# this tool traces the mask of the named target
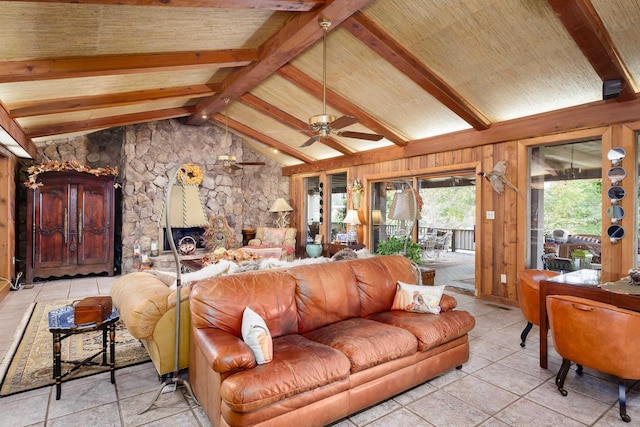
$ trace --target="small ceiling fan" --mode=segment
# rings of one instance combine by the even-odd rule
[[[326,113],[326,40],[328,29],[332,23],[327,19],[323,18],[319,20],[319,24],[323,31],[323,114],[314,116],[309,119],[309,123],[311,130],[319,133],[305,142],[301,147],[307,147],[318,141],[324,137],[329,137],[335,130],[336,135],[345,137],[376,141],[383,139],[382,135],[376,134],[348,131],[337,131],[357,122],[356,118],[348,115],[344,115],[338,118]]]
[[[231,170],[237,170],[244,169],[238,165],[265,165],[265,162],[237,162],[236,156],[229,154],[222,154],[217,156],[217,163],[222,165],[225,168]],[[224,145],[225,147],[230,146],[229,141],[228,118],[228,110],[229,98],[224,98],[225,106],[225,134]]]

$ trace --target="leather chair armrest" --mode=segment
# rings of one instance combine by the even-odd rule
[[[219,373],[225,373],[234,370],[251,369],[257,365],[252,351],[241,339],[230,333],[216,328],[207,328],[205,329],[194,329],[194,334],[192,338],[206,356],[213,370]]]

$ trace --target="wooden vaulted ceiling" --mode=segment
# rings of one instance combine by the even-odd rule
[[[177,117],[188,125],[198,126],[209,120],[228,124],[231,130],[246,137],[247,145],[280,162],[289,173],[360,163],[451,148],[459,141],[494,142],[528,118],[554,111],[611,103],[620,104],[620,110],[638,108],[636,79],[640,74],[640,8],[633,0],[489,0],[390,0],[29,0],[0,2],[0,125],[30,155],[34,157],[36,144],[111,127]],[[354,116],[358,121],[345,130],[381,134],[380,142],[334,136],[304,148],[299,147],[312,135],[307,118],[323,113],[323,78],[322,32],[317,19],[326,18],[332,22],[327,39],[327,113]],[[602,81],[621,80],[622,92],[616,100],[602,101]],[[225,120],[225,98],[231,100]]]

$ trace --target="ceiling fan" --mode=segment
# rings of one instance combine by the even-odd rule
[[[348,131],[337,131],[357,122],[356,118],[348,115],[344,115],[338,118],[326,113],[326,36],[331,23],[328,19],[323,18],[319,20],[319,24],[323,31],[323,114],[314,116],[309,119],[309,123],[311,130],[319,133],[305,142],[301,147],[307,147],[318,141],[324,137],[329,137],[335,130],[336,135],[345,137],[376,141],[383,139],[382,135],[367,133]]]
[[[217,163],[222,165],[225,168],[229,170],[237,170],[244,169],[238,165],[265,165],[265,162],[237,162],[236,156],[229,154],[222,154],[217,156]],[[231,145],[228,143],[229,139],[228,120],[228,110],[229,98],[224,98],[225,106],[225,133],[224,146],[226,147]]]

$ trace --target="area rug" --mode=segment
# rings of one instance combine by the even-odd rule
[[[52,335],[48,327],[48,312],[72,303],[69,299],[46,302],[36,303],[23,334],[17,337],[20,341],[15,350],[2,381],[0,396],[5,396],[54,384],[53,373],[53,362]],[[123,323],[120,319],[116,324],[116,369],[149,361],[148,353],[139,341],[130,335]],[[62,360],[81,360],[99,351],[102,346],[102,331],[95,331],[71,336],[62,341]],[[96,374],[104,371],[106,367],[96,366],[83,366],[64,379],[64,381]],[[69,365],[63,364],[63,372]],[[94,360],[100,361],[101,355]],[[12,357],[8,353],[6,358]]]

